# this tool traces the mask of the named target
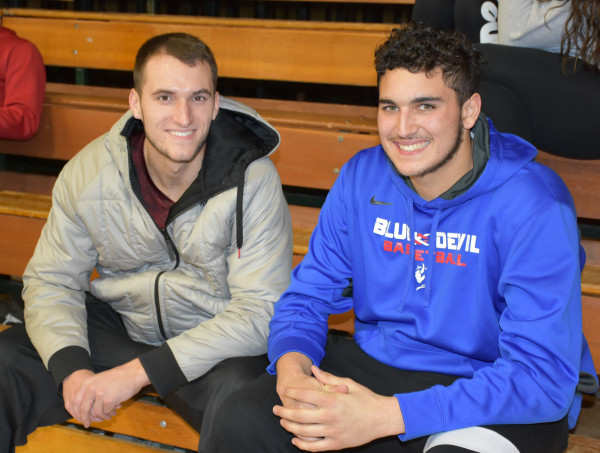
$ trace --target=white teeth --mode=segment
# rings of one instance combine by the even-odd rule
[[[398,144],[397,146],[402,150],[407,152],[411,152],[425,148],[430,142],[428,141],[424,141],[426,142],[422,142],[410,145],[402,145]]]
[[[169,131],[171,134],[179,137],[183,137],[191,135],[194,132],[192,131],[187,131],[183,132],[175,131]]]

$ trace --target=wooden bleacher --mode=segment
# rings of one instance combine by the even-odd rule
[[[376,45],[384,40],[392,25],[239,19],[36,10],[2,9],[1,24],[37,45],[47,66],[131,71],[137,48],[149,37],[163,32],[182,31],[200,36],[213,49],[219,66],[219,77],[332,85],[375,86],[376,80],[373,64],[373,53]],[[301,190],[329,190],[342,165],[358,150],[378,143],[375,107],[258,98],[237,98],[253,107],[282,133],[282,145],[272,157],[285,186]],[[66,161],[91,140],[107,131],[127,108],[127,89],[49,83],[40,130],[30,142],[0,140],[0,151],[9,156]],[[0,255],[0,274],[20,276],[34,248],[51,205],[50,192],[55,176],[26,172],[0,171]],[[128,403],[113,420],[94,426],[109,433],[116,432],[194,451],[199,436],[175,414],[151,396],[142,395],[138,400]],[[539,160],[553,168],[562,176],[573,194],[579,215],[583,219],[600,219],[599,182],[600,161],[578,161],[556,157],[540,152]],[[68,453],[65,444],[80,452],[85,444],[86,451],[151,451],[149,447],[129,444],[108,437],[64,427],[47,427],[32,433],[28,446],[17,449],[19,453],[35,452],[43,444],[45,452],[58,451]],[[583,274],[584,326],[596,362],[600,367],[600,335],[595,328],[600,315],[600,241],[585,239],[588,262]],[[318,217],[319,207],[290,205],[294,230],[294,256],[296,264],[307,251],[308,240]],[[569,453],[600,451],[600,442],[573,435]],[[332,318],[331,327],[352,332],[352,315],[347,314]]]

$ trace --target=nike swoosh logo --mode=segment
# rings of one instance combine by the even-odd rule
[[[370,201],[371,204],[374,205],[391,205],[394,203],[379,201],[375,199],[375,196],[373,196]]]

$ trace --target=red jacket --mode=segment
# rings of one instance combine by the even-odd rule
[[[0,138],[4,138],[20,140],[28,140],[36,133],[39,127],[45,93],[46,74],[42,58],[36,47],[30,42],[20,38],[11,30],[0,27]]]

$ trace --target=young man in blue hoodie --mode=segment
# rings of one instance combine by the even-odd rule
[[[382,145],[359,152],[343,168],[323,207],[307,256],[294,272],[291,285],[278,302],[270,325],[268,374],[229,397],[218,416],[208,444],[213,452],[253,451],[270,452],[344,450],[372,452],[562,452],[567,446],[569,429],[577,420],[583,391],[595,391],[598,382],[587,344],[582,334],[580,275],[586,256],[580,246],[575,208],[567,188],[555,173],[534,161],[537,149],[516,136],[499,133],[481,111],[481,98],[475,90],[480,56],[462,35],[413,24],[395,31],[376,52],[376,68],[379,79],[379,131]],[[328,339],[328,315],[354,309],[356,317],[354,339]]]

